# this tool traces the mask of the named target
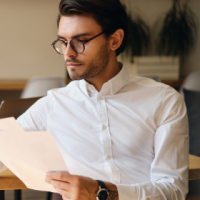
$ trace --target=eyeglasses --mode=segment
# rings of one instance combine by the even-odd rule
[[[84,52],[85,48],[85,44],[93,39],[94,39],[99,36],[103,34],[106,31],[101,32],[100,34],[96,35],[88,40],[85,40],[83,41],[75,38],[69,41],[69,43],[72,49],[77,53],[79,53],[79,54]],[[56,51],[58,53],[62,55],[64,55],[64,53],[67,47],[68,43],[68,41],[65,41],[61,39],[58,39],[54,41],[51,45]]]

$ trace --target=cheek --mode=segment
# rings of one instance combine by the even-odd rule
[[[84,50],[83,55],[87,56],[88,57],[92,58],[97,55],[102,46],[103,43],[104,45],[104,41],[99,41],[95,43],[96,42],[91,41],[91,43],[85,44],[85,52]]]

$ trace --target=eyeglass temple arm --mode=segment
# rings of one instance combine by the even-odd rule
[[[99,34],[91,38],[90,39],[83,42],[84,44],[92,40],[93,39],[94,39],[99,36],[103,34],[104,33],[106,32],[104,31]]]

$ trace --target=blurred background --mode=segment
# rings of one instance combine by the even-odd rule
[[[8,0],[6,1],[0,0],[0,23],[1,27],[0,36],[1,40],[0,59],[0,79],[28,79],[33,76],[40,75],[60,76],[65,78],[65,70],[62,57],[56,54],[50,44],[57,38],[57,26],[56,22],[58,14],[58,7],[60,0]]]

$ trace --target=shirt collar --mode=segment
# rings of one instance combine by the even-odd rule
[[[123,65],[124,64],[120,63],[119,64],[121,68],[120,72],[114,77],[105,83],[103,85],[99,93],[97,91],[94,87],[94,86],[90,84],[86,81],[84,79],[79,81],[80,87],[83,92],[88,96],[90,97],[96,94],[97,95],[104,95],[102,96],[109,95],[114,95],[128,82],[129,78],[129,74],[127,70]]]

